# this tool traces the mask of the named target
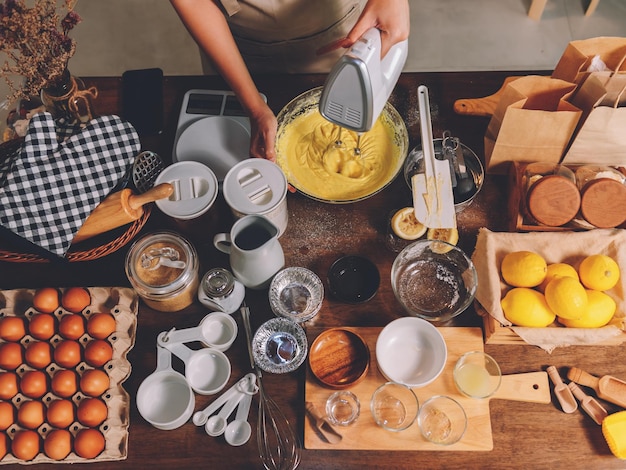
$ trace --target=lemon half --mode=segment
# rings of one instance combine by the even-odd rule
[[[391,226],[394,233],[399,237],[406,240],[415,240],[423,236],[427,229],[425,225],[418,221],[415,215],[413,207],[404,207],[406,208],[399,209],[393,216],[391,220]]]

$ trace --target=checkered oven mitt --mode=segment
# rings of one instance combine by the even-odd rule
[[[93,119],[83,128],[70,125],[64,121],[55,122],[50,113],[39,113],[32,117],[21,151],[12,158],[0,164],[0,225],[30,242],[58,256],[65,256],[76,233],[93,210],[115,187],[127,172],[140,148],[139,138],[133,127],[116,116],[104,116]]]

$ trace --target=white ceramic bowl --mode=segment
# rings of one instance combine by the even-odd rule
[[[447,347],[443,337],[436,327],[426,320],[414,317],[404,317],[391,322],[382,330],[377,339],[376,346],[376,357],[379,370],[388,380],[412,387],[423,387],[433,382],[443,371],[447,358]]]

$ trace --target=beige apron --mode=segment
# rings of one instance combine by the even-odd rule
[[[251,72],[264,73],[327,73],[345,51],[341,49],[319,56],[315,53],[319,48],[347,35],[358,18],[365,0],[220,0],[238,47]]]

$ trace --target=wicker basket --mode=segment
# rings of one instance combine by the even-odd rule
[[[151,213],[151,205],[146,205],[142,216],[131,224],[119,235],[119,231],[111,232],[115,238],[97,246],[88,246],[88,242],[84,242],[74,247],[73,245],[66,255],[65,259],[71,262],[88,261],[98,259],[114,252],[126,245],[136,236],[146,223]],[[43,263],[50,262],[51,260],[38,254],[23,252],[18,252],[7,249],[0,246],[0,261],[11,262],[20,262]],[[24,139],[15,139],[4,143],[0,143],[0,163],[9,158],[13,157],[21,148]],[[98,237],[98,241],[106,238],[106,234],[101,237]]]

